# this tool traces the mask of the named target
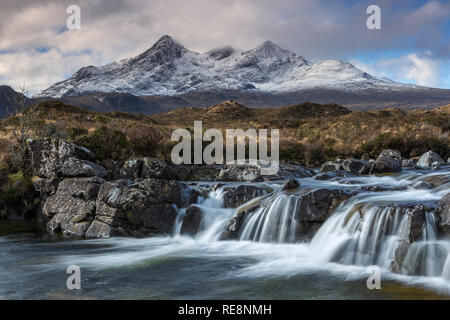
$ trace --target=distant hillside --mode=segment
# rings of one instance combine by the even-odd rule
[[[229,100],[207,108],[199,108],[195,107],[181,108],[163,114],[153,115],[152,118],[159,123],[168,124],[175,123],[192,124],[193,121],[200,120],[208,123],[239,122],[271,122],[275,121],[292,122],[296,122],[302,119],[317,117],[342,116],[351,112],[351,111],[341,106],[334,104],[321,105],[308,102],[295,105],[276,108],[252,109],[232,100]]]
[[[446,159],[450,156],[450,113],[447,106],[431,110],[415,110],[407,111],[396,108],[367,111],[351,111],[335,104],[325,105],[306,103],[278,108],[252,109],[233,101],[226,101],[207,108],[190,107],[156,115],[145,115],[116,111],[101,113],[55,101],[41,103],[34,133],[36,137],[51,136],[69,140],[95,151],[104,165],[108,166],[108,159],[123,160],[137,156],[157,156],[170,161],[170,154],[175,143],[171,141],[171,134],[175,128],[193,129],[193,120],[205,120],[202,127],[207,128],[229,129],[238,128],[280,128],[280,159],[291,160],[315,166],[326,161],[338,158],[355,157],[360,158],[365,152],[375,157],[384,149],[395,149],[400,151],[404,157],[415,157],[431,149]],[[11,123],[8,119],[0,121],[7,126],[0,126],[0,145],[7,145],[12,136],[8,128]],[[0,157],[8,150],[0,148]]]
[[[173,96],[137,96],[127,93],[95,93],[87,95],[67,97],[56,99],[68,104],[84,106],[89,109],[101,112],[106,112],[114,110],[125,112],[152,114],[162,113],[179,108],[194,106],[203,108],[219,104],[227,100],[237,101],[249,108],[274,108],[306,102],[312,102],[318,104],[329,104],[334,103],[351,110],[370,110],[390,108],[399,108],[405,110],[418,109],[430,109],[450,103],[450,90],[424,88],[411,91],[394,91],[360,90],[356,92],[349,92],[327,89],[310,89],[285,93],[266,93],[247,91],[223,91],[190,93]]]
[[[14,90],[14,89],[9,86],[0,86],[0,119],[5,118],[8,114],[8,110],[12,111],[14,105],[18,103],[23,99],[23,95],[15,91]],[[28,98],[27,101],[29,101]]]

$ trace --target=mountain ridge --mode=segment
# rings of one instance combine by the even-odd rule
[[[305,58],[270,41],[266,41],[254,49],[243,51],[227,46],[213,49],[204,53],[199,53],[188,50],[180,42],[165,34],[146,51],[134,57],[98,67],[89,66],[79,69],[71,78],[57,83],[41,92],[37,97],[50,97],[57,98],[90,94],[95,92],[118,93],[128,93],[139,96],[158,95],[176,95],[199,92],[231,90],[270,93],[279,93],[318,88],[348,91],[355,91],[369,89],[402,91],[419,87],[372,76],[347,62],[339,60],[326,60],[315,63],[309,62]]]

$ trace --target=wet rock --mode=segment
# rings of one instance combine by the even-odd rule
[[[402,170],[402,160],[401,153],[398,151],[389,149],[385,149],[379,156],[376,160],[370,172],[371,173],[399,172]]]
[[[80,146],[57,139],[47,139],[31,140],[28,144],[31,153],[32,163],[32,168],[35,175],[43,178],[58,177],[83,177],[96,176],[105,177],[107,173],[106,169],[95,163],[95,154],[89,150]]]
[[[96,209],[96,204],[95,200],[101,184],[105,181],[98,177],[92,177],[90,178],[77,178],[65,179],[59,185],[56,194],[47,199],[43,207],[43,216],[47,223],[47,229],[54,231],[60,231],[67,235],[84,236],[91,223],[94,218]]]
[[[416,240],[422,232],[424,230],[426,222],[426,211],[424,206],[419,204],[410,209],[408,213],[409,214],[411,215],[411,222],[410,227],[409,238],[410,242],[412,242]]]
[[[271,190],[267,187],[262,186],[246,185],[240,185],[233,187],[225,187],[224,192],[223,199],[225,208],[234,208],[238,207],[247,202],[257,197],[262,196],[268,194]]]
[[[432,189],[432,185],[429,183],[424,181],[420,181],[416,183],[413,186],[414,189],[423,190],[427,190]]]
[[[245,218],[258,209],[261,205],[267,205],[267,199],[264,201],[258,201],[254,203],[247,207],[237,211],[234,217],[230,219],[225,228],[225,231],[222,233],[221,238],[223,240],[230,240],[237,239],[244,224]]]
[[[343,166],[342,168],[342,163],[330,161],[325,163],[324,163],[321,168],[321,172],[337,171],[344,170]]]
[[[440,232],[447,235],[450,235],[450,193],[445,196],[445,197],[441,199],[437,207],[436,213],[438,218],[437,221],[437,225]]]
[[[321,173],[313,177],[314,180],[329,181],[334,181],[339,180],[343,178],[355,177],[355,174],[345,171],[330,171],[328,172]]]
[[[417,163],[417,166],[419,166],[423,168],[427,168],[431,169],[433,166],[438,167],[444,164],[445,164],[444,160],[436,153],[430,150],[421,156]]]
[[[372,164],[369,162],[352,158],[348,159],[346,159],[342,164],[342,168],[346,171],[351,172],[357,174],[368,174],[372,168]]]
[[[337,207],[341,202],[349,198],[353,193],[340,189],[316,189],[318,190],[313,190],[301,196],[297,205],[296,218],[298,222],[324,222]]]
[[[283,191],[295,189],[299,187],[300,185],[300,184],[297,180],[291,179],[287,181],[286,181],[283,186],[282,189]]]
[[[180,233],[182,234],[186,234],[193,235],[197,233],[199,231],[202,219],[203,214],[201,210],[198,206],[193,205],[186,208],[184,216]]]

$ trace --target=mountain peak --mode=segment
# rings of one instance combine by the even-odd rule
[[[164,35],[155,42],[155,43],[146,53],[150,51],[154,52],[157,51],[161,52],[164,54],[176,55],[177,57],[181,56],[182,53],[187,51],[187,49],[179,42],[168,35]]]
[[[255,48],[255,49],[248,51],[262,58],[281,57],[288,57],[295,56],[297,55],[293,52],[289,50],[285,49],[280,46],[269,40],[267,40]]]
[[[179,42],[175,40],[169,35],[162,35],[155,43],[155,45],[160,45],[164,44],[173,45],[179,45]]]

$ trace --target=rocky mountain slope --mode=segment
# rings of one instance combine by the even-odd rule
[[[329,60],[313,63],[290,51],[282,48],[270,41],[266,41],[254,49],[247,51],[241,51],[229,46],[219,48],[200,54],[187,49],[169,36],[164,35],[150,49],[135,57],[99,67],[91,66],[85,67],[76,72],[71,78],[58,83],[43,91],[39,96],[54,97],[74,96],[98,92],[113,92],[130,93],[136,95],[176,95],[197,92],[231,90],[276,93],[318,88],[335,89],[349,92],[369,89],[402,91],[417,87],[375,77],[366,73],[347,62],[335,60]]]

